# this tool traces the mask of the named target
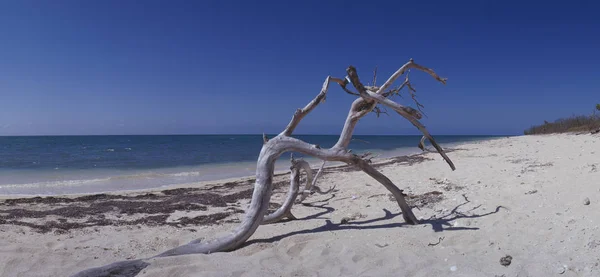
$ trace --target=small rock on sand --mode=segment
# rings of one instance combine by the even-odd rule
[[[590,199],[586,197],[584,200],[583,204],[586,205],[590,205]]]
[[[505,256],[500,259],[500,264],[506,267],[510,265],[512,261],[512,256],[508,255]]]

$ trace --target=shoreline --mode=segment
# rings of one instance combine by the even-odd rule
[[[408,276],[442,276],[453,273],[463,276],[555,276],[557,268],[566,270],[565,276],[598,276],[600,272],[600,210],[596,207],[600,201],[600,159],[600,136],[559,134],[543,136],[521,136],[460,144],[447,153],[458,169],[453,172],[437,153],[423,153],[403,158],[373,161],[377,168],[407,194],[407,201],[421,221],[420,225],[405,225],[396,203],[385,188],[367,175],[347,166],[326,168],[316,184],[326,194],[314,193],[302,204],[295,204],[291,210],[297,219],[262,225],[241,248],[228,252],[153,259],[136,277],[182,276],[240,276],[243,271],[248,276],[312,276],[316,274],[327,276],[395,276],[399,271]],[[207,240],[227,234],[241,222],[253,191],[253,177],[243,179],[237,178],[203,185],[105,194],[88,194],[77,196],[10,198],[0,199],[0,276],[67,276],[88,268],[125,260],[146,258],[194,240]],[[289,176],[287,172],[274,177],[274,189],[269,208],[274,211],[283,201],[289,188]],[[511,266],[504,266],[498,261],[507,254],[513,258]]]
[[[256,175],[248,175],[241,177],[235,177],[203,181],[169,185],[159,187],[138,189],[106,191],[82,193],[46,194],[0,194],[0,200],[20,198],[58,198],[62,197],[69,198],[73,198],[97,195],[120,195],[118,194],[134,195],[148,193],[154,193],[169,190],[184,188],[205,189],[209,189],[229,183],[233,183],[237,184],[241,183],[254,182]],[[372,165],[376,168],[396,163],[409,162],[412,160],[420,160],[427,152],[386,158],[379,158],[373,159]],[[323,169],[321,176],[337,172],[359,171],[348,165],[342,164],[340,165],[326,165]],[[290,172],[282,170],[274,171],[274,179],[281,179],[285,176],[289,176]],[[320,166],[312,167],[316,164],[311,164],[313,175],[317,173]],[[447,153],[457,151],[457,149],[450,148],[446,149]]]
[[[254,178],[256,175],[244,175],[242,176],[235,176],[197,181],[193,181],[182,183],[156,186],[156,187],[139,188],[135,189],[121,189],[85,192],[59,193],[30,194],[24,193],[0,193],[0,199],[19,197],[34,197],[63,196],[75,196],[95,194],[128,193],[132,193],[167,189],[181,187],[197,187],[214,185],[226,182],[234,182],[238,180],[242,180]],[[374,163],[384,163],[398,158],[416,155],[421,155],[421,153],[415,153],[421,150],[418,149],[410,152],[414,153],[411,154],[381,158],[374,158],[372,159]],[[274,176],[279,176],[289,174],[289,170],[285,169],[283,165],[279,168],[276,168],[274,172]],[[338,162],[328,162],[324,168],[327,169],[342,167],[347,166]],[[311,157],[308,160],[312,168],[316,167],[319,168],[322,161]],[[226,166],[231,165],[236,166],[239,164],[233,163],[225,164],[209,165],[208,168],[212,168],[209,166]],[[9,184],[13,186],[26,185],[28,184]],[[285,158],[280,158],[280,162],[287,162]],[[69,181],[88,181],[86,180],[66,180]],[[9,186],[7,185],[0,185],[0,187],[5,186]],[[185,171],[188,172],[195,172],[193,171]]]
[[[221,221],[235,214],[244,214],[240,201],[249,203],[254,187],[255,176],[249,176],[242,178],[234,178],[158,188],[96,193],[50,195],[0,196],[0,207],[13,207],[23,205],[60,206],[61,208],[54,212],[40,211],[36,210],[25,212],[25,216],[36,218],[51,217],[63,217],[61,221],[48,221],[42,224],[37,224],[26,221],[4,220],[0,217],[0,225],[5,224],[28,227],[35,232],[61,234],[74,230],[99,226],[114,225],[147,224],[154,226],[171,226],[183,227],[194,224],[215,225],[221,222],[236,223],[240,220]],[[202,212],[193,218],[187,217],[180,218],[178,223],[169,222],[166,217],[155,216],[137,217],[132,221],[124,221],[113,218],[111,222],[105,220],[104,214],[111,211],[101,208],[105,205],[111,205],[127,215],[141,212],[156,214],[168,215],[184,210],[188,212],[206,211],[210,209],[220,209],[220,211],[206,216]],[[370,163],[375,169],[388,166],[399,165],[410,166],[434,159],[425,156],[432,153],[425,152],[417,154],[377,160]],[[289,172],[274,173],[273,184],[274,194],[280,194],[278,199],[276,195],[273,200],[277,200],[286,193],[289,187]],[[319,178],[338,173],[357,172],[361,170],[350,165],[335,165],[324,168]],[[101,220],[89,220],[83,223],[77,221],[71,222],[67,219],[76,213],[78,218],[87,216],[91,218],[101,216]],[[409,195],[406,201],[413,203],[429,196]],[[16,214],[9,214],[4,216],[10,218],[24,216],[22,210],[17,210]],[[271,202],[270,212],[274,211],[279,206]],[[188,202],[198,202],[202,205],[181,205]],[[446,149],[447,154],[461,149]],[[312,168],[313,175],[317,174],[318,168]],[[315,189],[321,190],[318,181]],[[306,184],[303,179],[301,186]],[[157,208],[156,203],[162,203]]]
[[[29,169],[22,171],[15,169],[0,171],[4,177],[0,187],[0,196],[36,196],[69,195],[96,193],[107,193],[123,191],[135,191],[149,189],[158,189],[176,186],[187,186],[193,184],[216,182],[228,179],[247,178],[254,175],[256,160],[216,163],[188,166],[155,168],[151,169],[104,169],[100,168],[74,169],[65,168],[57,170],[43,169]],[[387,159],[395,157],[421,153],[416,145],[390,149],[360,149],[359,154],[366,151],[374,153],[377,159]],[[483,137],[476,139],[471,138],[463,142],[456,142],[442,143],[443,147],[451,148],[462,143],[497,139],[502,137],[481,136]],[[277,162],[275,170],[277,174],[288,171],[289,157],[283,156]],[[305,158],[313,167],[320,166],[320,160],[312,157]],[[333,161],[328,164],[338,164]]]

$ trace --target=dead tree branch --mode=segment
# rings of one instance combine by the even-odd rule
[[[327,161],[323,161],[322,165],[321,166],[311,182],[308,182],[307,180],[307,184],[305,188],[301,193],[300,198],[298,202],[302,202],[307,198],[309,194],[311,194],[312,187],[315,187],[318,179],[322,172]]]
[[[403,106],[387,98],[384,94],[398,77],[402,75],[407,69],[418,69],[429,74],[444,85],[447,79],[440,78],[433,70],[416,64],[412,59],[399,69],[380,87],[374,91],[369,90],[361,83],[355,68],[351,66],[346,71],[348,75],[344,80],[327,77],[319,94],[302,109],[297,110],[283,132],[271,139],[265,140],[257,161],[256,179],[250,204],[242,221],[232,232],[224,236],[203,242],[195,241],[166,251],[151,258],[114,263],[106,266],[86,270],[74,275],[79,277],[84,276],[91,277],[124,275],[147,266],[153,258],[200,253],[209,253],[234,250],[244,243],[256,230],[260,224],[264,222],[273,188],[273,177],[276,160],[285,152],[296,152],[315,157],[325,161],[336,161],[356,166],[383,185],[387,190],[393,194],[402,212],[404,220],[410,224],[417,224],[418,220],[405,200],[403,192],[388,178],[370,165],[367,161],[356,155],[352,154],[348,148],[355,126],[360,119],[372,111],[379,104],[389,107],[408,120],[421,131],[454,171],[454,165],[426,129],[419,121],[421,114],[415,109]],[[302,119],[319,104],[324,101],[330,81],[338,83],[348,94],[361,96],[352,103],[338,141],[334,146],[328,149],[324,149],[316,145],[291,137],[294,130]],[[296,178],[300,171],[292,170],[292,190],[300,185]],[[353,92],[346,88],[347,83],[351,83],[359,93]],[[296,197],[297,193],[290,193],[289,196]]]
[[[347,87],[348,82],[349,84],[349,80],[346,78],[342,80],[343,79],[333,78],[331,80],[339,84],[342,89],[347,93],[352,95],[359,96],[359,94],[350,90]]]
[[[420,140],[418,147],[424,152],[437,153],[437,151],[435,150],[430,149],[426,147],[425,148],[425,143],[424,143],[426,138],[424,135]]]
[[[275,212],[264,217],[263,224],[267,224],[277,222],[281,220],[286,217],[292,219],[296,219],[291,212],[292,205],[293,205],[298,195],[300,183],[300,175],[303,170],[307,175],[307,188],[313,181],[312,170],[307,162],[303,160],[294,160],[292,157],[292,165],[290,168],[291,172],[290,181],[290,189],[284,202]]]
[[[438,245],[443,241],[445,237],[439,237],[438,242],[434,243],[428,243],[428,246],[434,246]]]
[[[389,116],[389,115],[385,109],[382,112],[381,108],[380,108],[376,106],[375,108],[374,106],[373,112],[375,112],[377,117],[381,116],[379,115],[381,114],[385,114]]]
[[[414,63],[413,59],[411,59],[399,69],[381,86],[377,92],[377,94],[381,94],[387,90],[399,76],[401,76],[407,70],[412,68],[420,70],[429,74],[438,81],[442,83],[442,84],[446,84],[447,79],[439,77],[434,71],[430,69],[420,65]]]
[[[373,78],[372,82],[372,86],[376,86],[377,72],[377,65],[374,70]]]
[[[302,109],[298,109],[294,114],[291,121],[280,135],[291,136],[293,132],[301,120],[311,111],[319,104],[325,100],[331,77],[328,76],[325,81],[319,94],[310,102]]]

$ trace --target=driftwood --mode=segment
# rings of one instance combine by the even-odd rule
[[[292,165],[290,168],[292,172],[291,171],[290,189],[284,202],[275,212],[264,217],[263,224],[267,224],[276,222],[286,217],[290,219],[296,219],[291,212],[291,208],[295,201],[299,193],[300,175],[302,169],[307,175],[307,183],[306,187],[309,187],[313,182],[312,170],[307,162],[303,160],[296,160],[292,157],[291,161]]]
[[[189,254],[209,253],[234,250],[243,244],[255,231],[265,221],[277,219],[290,214],[289,209],[293,201],[298,193],[299,177],[302,165],[292,165],[292,175],[291,192],[282,207],[275,213],[265,218],[267,211],[273,187],[272,181],[274,172],[275,161],[285,152],[296,152],[315,157],[325,161],[332,161],[343,162],[357,167],[383,185],[395,198],[402,212],[404,220],[410,224],[418,224],[418,220],[405,200],[403,192],[391,180],[371,166],[365,158],[352,153],[348,148],[356,125],[361,118],[370,113],[380,111],[377,105],[381,105],[391,109],[411,122],[414,126],[418,128],[454,171],[455,166],[427,130],[418,120],[422,118],[422,114],[418,110],[398,104],[390,99],[391,96],[399,94],[401,88],[410,85],[407,78],[401,87],[395,89],[390,89],[394,81],[410,69],[416,69],[427,73],[444,85],[447,80],[438,76],[433,70],[417,64],[412,59],[399,69],[380,87],[375,86],[375,77],[372,86],[367,87],[362,84],[355,68],[351,66],[346,69],[347,76],[343,79],[327,76],[319,94],[303,108],[297,110],[283,132],[271,139],[263,136],[264,143],[257,161],[256,178],[251,202],[240,225],[227,235],[210,241],[202,242],[197,240],[164,252],[152,258],[127,261],[110,264],[105,266],[86,270],[73,275],[90,277],[107,276],[135,276],[155,258]],[[344,91],[352,95],[359,96],[352,104],[337,143],[328,150],[292,137],[293,132],[303,118],[317,106],[325,100],[329,85],[333,82],[339,84]],[[355,88],[356,92],[346,87],[350,83]],[[313,182],[307,182],[308,190]],[[414,89],[410,94],[414,100]],[[423,107],[417,102],[418,108]]]
[[[312,189],[313,187],[317,188],[316,185],[317,181],[324,169],[326,162],[327,161],[323,161],[323,162],[317,173],[315,175],[312,180],[312,182],[307,181],[307,184],[304,189],[301,193],[300,198],[298,202],[302,202],[312,193]],[[322,191],[318,190],[319,193],[324,194],[325,194],[333,190],[333,188],[325,192],[320,192]]]
[[[425,146],[425,141],[426,137],[424,135],[420,140],[418,147],[424,152],[428,152],[433,153],[438,152],[437,150],[433,150],[426,147]]]

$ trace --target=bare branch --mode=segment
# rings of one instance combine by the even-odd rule
[[[326,95],[331,78],[332,77],[328,76],[323,84],[322,88],[319,94],[310,102],[302,109],[298,109],[294,114],[290,122],[281,134],[282,135],[291,136],[294,130],[302,119],[319,104],[324,101],[325,101]]]
[[[397,112],[408,120],[423,133],[425,137],[427,137],[430,142],[435,148],[440,155],[441,155],[451,168],[452,170],[456,169],[453,163],[449,157],[448,157],[444,151],[441,146],[439,146],[432,136],[431,136],[427,130],[417,119],[413,117],[409,114],[404,113],[397,110]]]
[[[312,187],[315,187],[317,182],[318,178],[321,174],[327,161],[324,160],[321,166],[316,174],[312,180],[312,182],[308,182],[308,180],[304,190],[301,193],[300,198],[298,202],[301,202],[305,200],[311,192]]]
[[[312,192],[309,194],[313,194],[311,193],[316,192],[322,195],[327,194],[333,191],[336,187],[336,185],[335,185],[331,187],[326,191],[322,191],[318,186],[314,186],[314,191],[310,191]]]
[[[424,141],[426,138],[425,136],[421,136],[423,137],[421,138],[419,143],[418,146],[422,151],[425,151]]]
[[[346,148],[350,142],[353,131],[358,120],[374,109],[377,103],[371,99],[370,100],[366,94],[367,90],[362,84],[359,79],[356,70],[353,66],[349,66],[346,70],[348,74],[346,80],[342,83],[347,84],[349,79],[359,91],[361,95],[361,99],[357,99],[353,102],[339,139],[333,148]],[[423,116],[416,110],[408,107],[404,107],[384,97],[383,101],[389,101],[388,105],[393,104],[398,105],[395,107],[404,110],[404,113],[419,119]],[[339,79],[336,79],[335,82],[343,82]],[[375,93],[368,91],[372,95]]]
[[[339,84],[343,90],[347,93],[352,95],[359,96],[359,93],[354,92],[350,90],[347,88],[347,84],[349,83],[348,79],[346,77],[344,80],[337,78],[333,78],[332,76],[331,80]]]
[[[374,156],[374,154],[370,152],[367,152],[359,156],[359,158],[369,163],[369,164],[372,163],[372,159],[373,159],[379,156]]]
[[[374,70],[372,85],[372,86],[376,86],[377,72],[377,65]]]
[[[294,160],[292,156],[292,162],[290,180],[290,189],[284,202],[276,211],[271,214],[265,216],[262,224],[268,224],[272,223],[277,222],[286,217],[292,219],[296,219],[291,212],[292,206],[296,199],[298,195],[300,183],[300,175],[303,170],[307,175],[306,186],[310,186],[313,182],[312,170],[307,162],[303,160]]]
[[[439,244],[443,241],[445,237],[439,237],[438,242],[436,243],[428,243],[428,246],[435,246]]]
[[[264,132],[263,135],[263,144],[264,144],[268,142],[268,138],[266,134]]]
[[[371,152],[366,152],[359,156],[361,159],[364,159],[369,157],[373,155],[373,153]]]
[[[403,211],[410,211],[410,208],[406,202],[404,196],[403,191],[399,189],[395,186],[391,180],[371,166],[368,162],[361,159],[357,157],[353,158],[355,166],[356,165],[363,171],[386,187],[394,196],[398,204],[403,212],[402,213],[404,219],[407,223],[412,224],[418,224],[418,220],[415,215],[411,212],[406,213]]]
[[[421,138],[419,143],[418,146],[422,151],[427,152],[437,153],[437,151],[432,150],[428,148],[426,148],[424,142],[426,138],[425,136],[421,136],[423,137]]]
[[[399,69],[380,87],[379,91],[377,91],[377,94],[383,94],[393,83],[393,82],[407,70],[411,68],[413,68],[418,69],[427,73],[443,84],[446,84],[447,79],[439,77],[434,71],[430,69],[420,65],[414,63],[413,59],[410,59],[408,63],[405,64]]]
[[[386,110],[382,111],[381,108],[376,106],[376,108],[375,106],[372,112],[375,112],[377,117],[381,116],[379,115],[381,114],[385,114],[389,116],[389,115]]]
[[[388,97],[393,95],[397,95],[401,97],[402,97],[399,92],[409,83],[408,77],[399,87],[383,93],[382,95],[385,97]],[[377,90],[374,91],[377,92],[379,88],[378,87]]]
[[[453,163],[423,125],[418,120],[423,116],[417,110],[403,106],[379,94],[366,90],[360,82],[355,68],[351,66],[346,70],[353,85],[359,92],[362,98],[369,103],[376,101],[393,109],[399,114],[408,120],[426,136],[439,153],[454,171],[455,167]],[[437,80],[445,84],[445,80],[436,75],[432,70],[416,64],[411,60],[394,74],[403,73],[406,68],[409,67],[417,68],[426,72],[433,76]],[[389,87],[395,78],[392,76],[379,90],[378,92],[383,91],[386,85]]]
[[[388,101],[381,101],[385,105],[389,105],[389,107],[395,110],[399,114],[408,120],[424,134],[424,136],[428,138],[431,144],[435,147],[438,152],[444,159],[448,163],[452,170],[455,170],[455,167],[453,163],[443,150],[429,133],[425,127],[425,126],[420,123],[417,118],[421,117],[415,117],[414,114],[406,111],[406,107],[404,107],[388,99],[384,98],[383,99]],[[413,109],[413,111],[420,115],[417,111]],[[373,94],[374,97],[381,96]],[[369,96],[373,96],[370,93]]]
[[[422,117],[421,113],[414,109],[410,107],[406,107],[395,102],[383,96],[370,91],[365,90],[364,97],[369,98],[370,98],[372,102],[374,100],[397,111],[401,111],[404,113],[409,115],[414,118],[419,119]]]
[[[352,104],[339,138],[337,142],[332,148],[339,149],[346,149],[351,141],[353,132],[358,120],[370,112],[375,106],[376,102],[371,103],[367,103],[363,98],[357,98]]]
[[[353,66],[349,66],[346,70],[349,79],[352,84],[358,91],[358,92],[363,99],[368,103],[372,103],[374,101],[371,99],[369,99],[364,96],[364,94],[367,90],[364,85],[360,82],[356,68]]]

